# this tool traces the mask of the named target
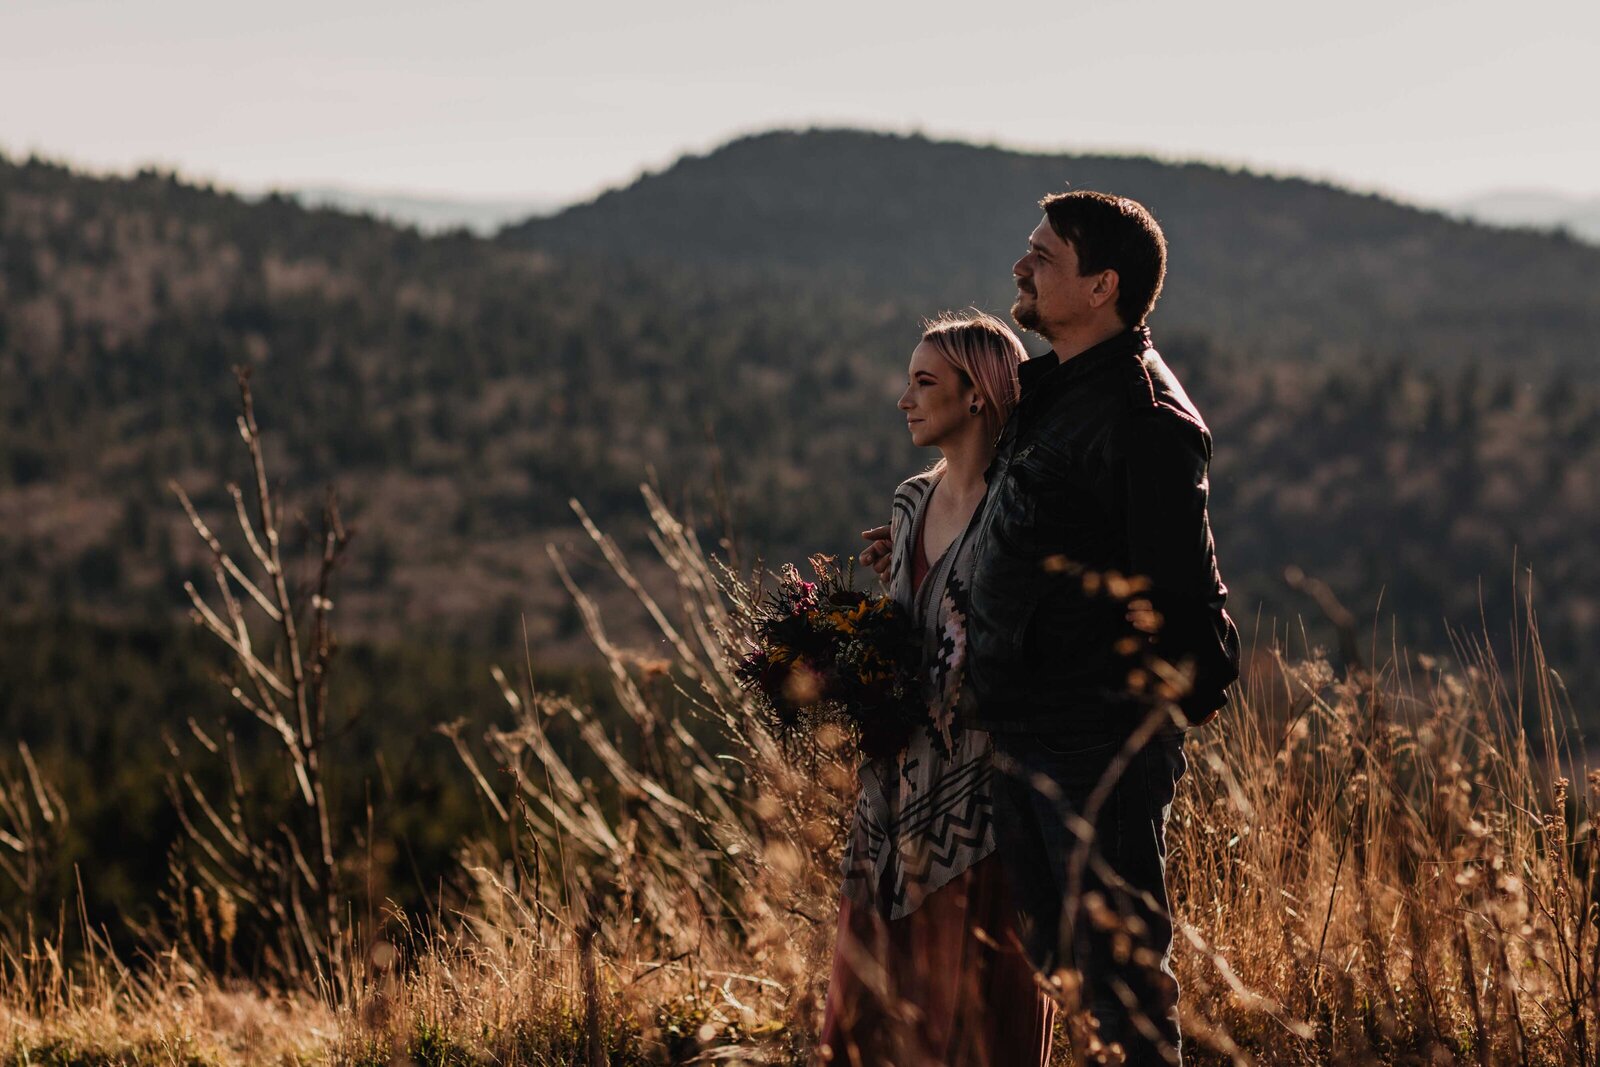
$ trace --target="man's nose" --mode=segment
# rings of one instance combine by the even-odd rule
[[[1025,255],[1012,266],[1012,273],[1014,277],[1024,277],[1031,274],[1031,267],[1028,261],[1028,256]]]

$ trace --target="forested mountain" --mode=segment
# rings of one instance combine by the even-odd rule
[[[581,496],[603,523],[626,525],[639,510],[638,484],[656,469],[671,499],[722,474],[746,503],[737,516],[751,543],[839,545],[853,516],[881,511],[887,474],[917,462],[890,423],[874,417],[892,398],[913,314],[872,303],[809,296],[750,275],[733,278],[509,249],[462,236],[438,239],[276,200],[253,205],[151,173],[126,181],[93,181],[44,164],[0,168],[5,260],[0,285],[0,602],[8,613],[63,607],[116,615],[177,604],[197,547],[165,487],[175,477],[208,509],[226,504],[223,481],[241,476],[230,367],[254,364],[275,474],[308,493],[337,482],[362,539],[341,600],[341,621],[367,635],[513,632],[523,609],[540,646],[577,636],[542,545],[571,535],[570,497]],[[863,473],[857,480],[821,476],[843,462]]]
[[[768,132],[736,141],[702,157],[691,157],[578,207],[504,231],[506,241],[556,252],[580,251],[733,268],[791,267],[814,284],[920,300],[926,310],[953,305],[1008,306],[1011,296],[1009,269],[1038,217],[1038,198],[1069,186],[1126,194],[1151,206],[1170,238],[1170,280],[1153,323],[1162,330],[1201,333],[1220,346],[1274,362],[1380,354],[1438,367],[1479,359],[1508,360],[1518,368],[1555,361],[1588,378],[1600,377],[1600,248],[1551,234],[1496,230],[1324,184],[1136,157],[1025,154],[972,145],[857,131]]]
[[[0,611],[19,618],[68,611],[110,620],[176,615],[198,548],[164,488],[175,477],[209,510],[224,506],[223,481],[240,476],[230,366],[254,364],[275,474],[307,494],[335,482],[360,533],[339,601],[339,621],[353,637],[515,644],[524,611],[536,650],[557,661],[582,653],[575,617],[553,577],[542,544],[575,539],[567,498],[582,497],[601,526],[627,538],[639,514],[636,485],[649,476],[700,518],[711,543],[728,531],[710,517],[726,503],[746,559],[853,549],[855,530],[881,514],[893,482],[929,459],[909,448],[893,406],[920,315],[978,298],[999,310],[1012,253],[1034,221],[1036,196],[1071,179],[1145,197],[1167,223],[1174,249],[1171,288],[1154,321],[1158,341],[1214,426],[1217,537],[1239,615],[1289,619],[1309,607],[1281,585],[1286,564],[1323,576],[1359,611],[1395,613],[1401,642],[1440,650],[1446,621],[1475,629],[1481,597],[1497,627],[1509,616],[1513,558],[1536,568],[1548,640],[1572,680],[1596,678],[1589,650],[1600,627],[1600,442],[1597,437],[1595,250],[1555,238],[1487,230],[1323,186],[1143,160],[1049,158],[856,132],[757,136],[491,242],[460,235],[436,238],[279,199],[253,203],[160,174],[94,180],[42,161],[0,163]]]

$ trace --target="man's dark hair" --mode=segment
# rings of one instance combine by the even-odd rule
[[[1143,326],[1163,286],[1166,260],[1166,242],[1160,226],[1145,206],[1131,199],[1087,190],[1077,190],[1049,195],[1040,202],[1056,235],[1073,246],[1083,275],[1109,269],[1118,272],[1119,282],[1116,311],[1127,327]]]

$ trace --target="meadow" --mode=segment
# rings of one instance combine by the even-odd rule
[[[343,850],[325,795],[326,675],[339,669],[330,619],[344,532],[330,503],[309,570],[283,561],[274,499],[247,394],[242,428],[258,484],[241,490],[231,530],[193,514],[195,530],[213,549],[215,586],[191,589],[197,621],[230,649],[237,708],[226,734],[189,722],[212,756],[227,764],[235,731],[266,730],[275,740],[279,774],[214,790],[180,761],[170,777],[187,844],[173,854],[164,921],[129,954],[67,901],[51,920],[8,925],[0,952],[0,1062],[23,1064],[511,1064],[806,1063],[813,1050],[832,947],[838,857],[855,786],[851,741],[837,730],[785,747],[768,733],[730,672],[743,599],[754,595],[760,573],[731,571],[645,486],[658,584],[576,506],[594,548],[660,639],[649,656],[613,642],[607,616],[554,549],[553,562],[607,671],[618,716],[536,688],[527,663],[494,667],[499,723],[479,739],[443,727],[500,831],[459,841],[457,891],[440,893],[431,912],[400,909],[373,895],[373,836]],[[1363,640],[1341,616],[1344,667],[1282,635],[1257,634],[1243,679],[1219,722],[1195,732],[1169,831],[1187,1050],[1193,1063],[1592,1063],[1600,1013],[1595,881],[1600,849],[1589,819],[1600,777],[1583,775],[1569,703],[1542,650],[1531,601],[1525,601],[1510,661],[1465,638],[1439,660]],[[50,862],[51,832],[69,814],[24,745],[0,791],[3,873],[20,884]],[[1058,977],[1060,1063],[1116,1062],[1115,1051],[1099,1048],[1066,973]]]

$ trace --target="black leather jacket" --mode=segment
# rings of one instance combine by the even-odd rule
[[[1209,717],[1224,702],[1224,688],[1238,676],[1238,633],[1223,606],[1227,594],[1217,567],[1207,509],[1211,436],[1195,408],[1140,328],[1127,331],[1061,364],[1052,353],[1023,363],[1021,401],[1001,433],[978,523],[970,604],[967,725],[998,732],[1068,733],[1081,738],[1121,737],[1134,730],[1154,704],[1175,699],[1193,724]]]

